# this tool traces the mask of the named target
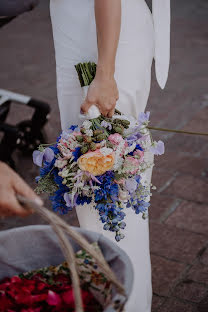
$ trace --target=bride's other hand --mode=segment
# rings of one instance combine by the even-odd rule
[[[81,109],[83,113],[87,113],[89,109],[92,105],[96,105],[103,116],[112,118],[111,117],[114,115],[116,103],[119,97],[119,95],[117,85],[113,74],[109,74],[104,71],[97,69],[96,77],[95,78],[91,84],[88,91],[85,101],[82,106]]]
[[[23,208],[18,202],[16,196],[18,194],[23,196],[29,199],[34,201],[42,206],[42,201],[33,191],[22,179],[22,178],[4,163],[0,161],[0,217],[15,215],[21,216],[25,216],[31,213],[30,211]]]

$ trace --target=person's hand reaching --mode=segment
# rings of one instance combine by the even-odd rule
[[[31,213],[31,211],[24,209],[18,202],[16,198],[17,194],[21,195],[31,200],[33,200],[37,203],[41,205],[43,204],[42,201],[27,184],[23,181],[21,177],[17,174],[4,163],[0,161],[0,217],[15,215],[22,216],[26,216]]]
[[[81,108],[82,113],[87,113],[90,107],[93,105],[97,106],[101,114],[106,117],[112,117],[114,113],[117,100],[118,100],[119,96],[117,85],[113,75],[109,75],[104,72],[101,72],[97,71],[95,78],[89,87],[88,93],[84,103],[83,104]]]

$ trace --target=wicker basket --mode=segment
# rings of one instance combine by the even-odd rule
[[[98,233],[91,232],[78,228],[71,227],[60,218],[45,208],[21,198],[21,203],[32,208],[51,224],[51,226],[46,225],[28,226],[0,232],[0,278],[9,277],[25,272],[52,265],[58,265],[66,260],[69,266],[71,273],[75,299],[76,312],[83,312],[80,288],[78,273],[74,254],[81,248],[85,250],[94,258],[101,269],[113,286],[112,297],[111,303],[106,306],[103,311],[108,312],[122,311],[131,291],[133,279],[133,271],[131,263],[127,255],[117,245]],[[102,252],[102,255],[96,252],[90,243],[97,242]]]

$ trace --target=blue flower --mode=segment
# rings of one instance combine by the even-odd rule
[[[135,149],[138,150],[143,151],[143,148],[139,145],[141,144],[137,144]]]
[[[125,229],[126,225],[126,223],[125,222],[121,222],[119,225],[120,229]]]
[[[78,125],[71,125],[73,126],[69,127],[69,131],[70,130],[74,131],[77,127],[78,129]]]
[[[118,199],[118,195],[119,191],[118,184],[115,184],[111,185],[110,189],[109,194],[112,200],[114,201]]]
[[[92,199],[91,198],[86,196],[78,195],[76,200],[76,204],[79,205],[84,205],[86,202],[86,204],[90,204]]]
[[[110,224],[108,223],[106,223],[103,227],[104,230],[109,231],[110,229]]]
[[[142,213],[146,212],[148,208],[150,205],[150,203],[148,202],[146,202],[142,200],[143,201],[138,201],[136,205],[133,206],[134,209],[136,214]]]
[[[81,148],[80,147],[76,147],[75,151],[72,152],[73,156],[74,156],[74,160],[77,161],[80,156],[82,155],[81,150]]]
[[[57,146],[58,145],[52,145],[54,146],[50,146],[50,147],[53,151],[55,155],[59,154],[60,152]]]
[[[55,162],[55,157],[52,162],[48,163],[49,162],[44,162],[43,165],[42,169],[41,167],[40,170],[40,177],[44,177],[45,176],[51,172],[54,166]]]
[[[95,195],[95,202],[96,202],[100,201],[104,199],[105,200],[107,200],[107,194],[105,190],[101,188],[97,190],[96,189],[94,193]]]
[[[73,209],[70,208],[72,207],[67,207],[64,199],[65,189],[58,189],[54,194],[53,196],[50,196],[50,200],[52,201],[52,207],[55,212],[59,212],[61,214],[66,214]]]
[[[138,144],[137,144],[134,150],[127,155],[133,156],[134,152],[137,150],[143,151],[143,148]]]
[[[104,215],[101,216],[100,219],[102,222],[103,223],[105,223],[109,221],[109,220],[108,216],[104,214]]]

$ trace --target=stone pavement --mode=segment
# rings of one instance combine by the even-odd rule
[[[208,311],[208,168],[208,137],[160,133],[154,132],[155,138],[162,138],[166,143],[166,154],[156,160],[156,165],[153,176],[153,183],[157,186],[157,190],[153,195],[150,213],[150,233],[153,276],[153,312],[203,312]],[[151,124],[156,126],[198,131],[208,132],[208,63],[207,59],[208,51],[208,4],[206,0],[173,0],[172,5],[172,50],[170,74],[167,86],[164,92],[160,90],[154,78],[154,69],[152,87],[148,107],[151,112]],[[0,87],[22,93],[50,102],[52,109],[51,119],[46,128],[49,141],[53,141],[60,129],[56,96],[54,54],[48,8],[48,1],[42,0],[40,6],[31,13],[20,16],[11,23],[0,30],[1,47],[0,52]],[[37,172],[29,159],[16,152],[15,158],[18,172],[33,186],[33,180]],[[0,229],[4,229],[27,224],[36,224],[42,222],[38,217],[32,216],[22,220],[13,218],[0,221]],[[30,111],[15,105],[11,113],[10,121],[14,123],[23,118],[28,118]],[[66,218],[72,224],[77,224],[76,217],[73,213]]]

